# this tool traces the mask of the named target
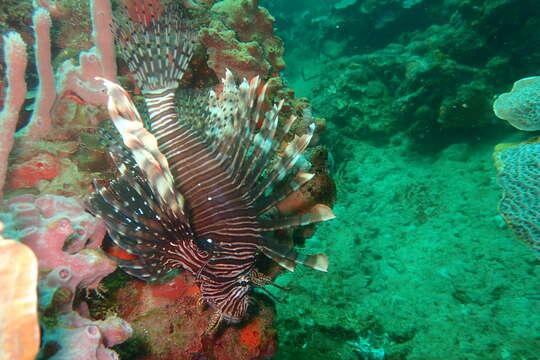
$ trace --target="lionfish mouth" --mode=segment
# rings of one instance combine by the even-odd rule
[[[173,4],[158,16],[155,9],[146,7],[142,1],[140,16],[132,17],[124,10],[124,18],[115,25],[117,43],[123,58],[142,90],[150,118],[148,130],[125,90],[116,84],[103,79],[109,95],[108,108],[114,127],[109,126],[101,132],[103,141],[120,174],[106,187],[96,185],[96,191],[87,202],[90,211],[104,220],[111,238],[116,244],[135,256],[134,260],[118,260],[120,267],[128,273],[143,280],[154,281],[173,269],[182,268],[192,273],[199,282],[203,299],[215,309],[220,321],[237,322],[245,316],[252,286],[269,283],[254,268],[256,256],[262,253],[292,271],[298,263],[323,271],[327,270],[328,260],[324,254],[302,255],[269,239],[265,234],[272,231],[332,219],[334,215],[328,206],[317,204],[300,216],[279,217],[275,205],[314,177],[301,168],[299,160],[313,137],[314,125],[310,126],[306,134],[294,137],[284,149],[280,147],[296,119],[293,115],[281,127],[277,124],[283,101],[273,106],[270,111],[262,112],[267,86],[257,77],[237,84],[232,73],[227,70],[222,92],[194,92],[184,97],[178,107],[175,103],[175,92],[192,55],[196,37],[188,21],[180,16],[178,5]],[[289,185],[274,189],[276,184],[287,180]]]

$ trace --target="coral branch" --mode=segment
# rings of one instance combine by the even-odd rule
[[[116,63],[114,37],[111,30],[112,18],[112,12],[109,0],[91,0],[92,28],[93,28],[92,35],[95,45],[99,52],[102,68],[102,76],[111,81],[115,81],[116,77]]]
[[[49,12],[51,16],[55,17],[59,17],[63,15],[62,10],[57,3],[57,1],[45,0],[34,0],[33,4],[35,8],[40,7],[41,7],[45,9]]]

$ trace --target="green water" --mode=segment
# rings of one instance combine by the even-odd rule
[[[264,1],[276,19],[276,31],[285,41],[286,78],[293,89],[312,100],[314,115],[328,118],[329,128],[322,139],[335,158],[335,179],[338,186],[337,219],[319,226],[317,234],[305,246],[311,251],[326,251],[332,260],[328,275],[306,271],[281,276],[278,282],[293,288],[277,306],[280,351],[275,359],[540,359],[540,266],[530,248],[515,237],[496,209],[501,196],[492,157],[493,149],[497,143],[524,141],[536,134],[519,132],[494,116],[490,106],[495,95],[509,90],[514,80],[537,74],[540,64],[538,18],[538,7],[530,1],[358,1],[339,10],[329,2]]]

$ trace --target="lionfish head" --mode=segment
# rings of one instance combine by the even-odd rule
[[[252,288],[252,283],[247,277],[243,277],[224,286],[222,283],[217,283],[210,281],[206,281],[201,284],[201,294],[213,293],[216,287],[220,289],[221,293],[219,296],[209,296],[207,302],[216,312],[220,314],[222,320],[232,323],[238,323],[244,318],[250,303],[250,295]]]

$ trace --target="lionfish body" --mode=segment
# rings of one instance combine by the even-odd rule
[[[298,169],[298,160],[309,143],[314,129],[313,125],[307,134],[295,138],[283,149],[278,149],[296,118],[291,117],[284,126],[278,128],[278,115],[282,102],[265,114],[261,110],[266,88],[257,78],[237,85],[232,74],[228,71],[220,94],[210,91],[207,96],[195,96],[176,107],[174,101],[175,91],[191,57],[194,40],[193,33],[182,19],[176,18],[177,8],[171,7],[159,18],[151,12],[117,25],[116,34],[121,53],[142,90],[150,117],[150,131],[146,130],[138,113],[125,91],[117,85],[105,81],[109,91],[109,111],[116,129],[104,133],[104,141],[121,175],[107,187],[99,188],[88,202],[91,211],[105,220],[111,237],[120,247],[137,256],[136,260],[120,261],[120,265],[126,272],[145,280],[155,280],[175,268],[185,268],[199,280],[202,297],[218,313],[219,318],[231,322],[240,321],[246,313],[251,288],[263,282],[254,268],[256,257],[262,252],[290,270],[299,262],[326,272],[327,260],[323,254],[302,256],[267,239],[265,233],[275,230],[334,218],[331,209],[319,204],[302,216],[276,217],[275,205],[314,176]],[[273,190],[274,185],[286,179],[290,182],[279,191]],[[278,150],[285,154],[277,158]]]

